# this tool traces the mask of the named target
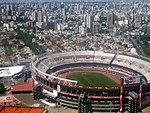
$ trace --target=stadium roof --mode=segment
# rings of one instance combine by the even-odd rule
[[[24,67],[25,66],[13,66],[11,67],[1,67],[0,70],[0,77],[9,77],[13,76],[13,75],[18,73],[22,71]]]

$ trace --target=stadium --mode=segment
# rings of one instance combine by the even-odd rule
[[[150,94],[150,76],[149,78],[150,72],[150,59],[145,57],[128,53],[109,52],[91,51],[75,51],[73,52],[56,53],[52,54],[46,53],[39,56],[35,58],[32,62],[32,68],[34,75],[33,77],[35,81],[34,88],[37,93],[35,96],[36,99],[40,99],[44,103],[48,105],[52,105],[51,102],[55,103],[72,108],[76,109],[80,109],[80,104],[82,104],[81,99],[85,96],[88,103],[88,107],[91,111],[106,112],[117,112],[121,110],[126,112],[128,105],[128,97],[130,92],[135,91],[138,95],[138,100],[139,104],[143,102],[144,98]],[[132,76],[136,78],[140,77],[141,81],[137,84],[138,83],[130,84],[125,84],[125,81],[121,78],[132,78]]]

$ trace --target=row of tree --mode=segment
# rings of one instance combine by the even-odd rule
[[[150,43],[149,45],[150,41],[150,35],[148,34],[141,36],[140,38],[143,43],[143,47],[144,53],[148,56],[150,56]]]

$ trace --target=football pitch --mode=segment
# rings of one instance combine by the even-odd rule
[[[65,77],[68,79],[74,80],[78,81],[78,84],[76,85],[83,86],[98,87],[119,87],[119,84],[115,82],[111,79],[105,75],[101,74],[102,73],[92,72],[77,72],[70,74]]]

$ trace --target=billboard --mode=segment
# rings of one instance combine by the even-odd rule
[[[129,77],[124,77],[124,83],[122,84],[126,85],[131,84],[135,84],[140,83],[140,81],[141,77],[139,76],[127,76]]]

